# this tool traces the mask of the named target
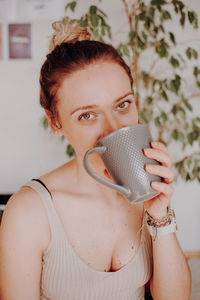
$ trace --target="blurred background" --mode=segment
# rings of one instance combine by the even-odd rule
[[[70,7],[65,11],[66,5],[77,1],[52,0],[46,1],[16,0],[0,1],[0,181],[1,209],[7,200],[6,196],[16,192],[25,183],[31,179],[41,175],[66,162],[69,158],[65,152],[67,142],[53,136],[49,130],[45,130],[42,121],[44,114],[39,104],[39,72],[48,50],[49,40],[52,32],[51,23],[67,15],[73,18],[79,18],[87,11],[90,5],[97,5],[107,14],[109,22],[112,28],[113,44],[118,44],[124,41],[129,27],[123,1],[119,0],[99,1],[79,0],[76,8]],[[200,220],[199,216],[200,208],[200,184],[198,180],[184,180],[180,175],[175,184],[175,191],[172,201],[172,205],[176,211],[178,227],[178,237],[183,250],[198,257],[200,251]],[[175,33],[180,45],[185,46],[188,42],[188,47],[195,43],[194,47],[198,50],[200,35],[199,29],[195,29],[187,22],[182,31],[174,20],[166,25]],[[196,12],[198,20],[200,21],[200,0],[184,0],[185,5]],[[200,92],[195,85],[193,92],[196,96],[193,103],[193,112],[200,116]],[[174,157],[182,151],[177,145],[172,143],[169,148]],[[144,57],[144,65],[153,61],[150,53]],[[190,80],[186,80],[186,87],[194,88]],[[194,144],[192,148],[196,147],[195,151],[199,152],[199,144]],[[200,65],[199,57],[194,63]],[[127,1],[130,7],[132,1]]]

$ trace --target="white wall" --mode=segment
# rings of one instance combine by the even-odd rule
[[[33,44],[33,58],[30,60],[9,60],[6,58],[0,62],[0,193],[12,193],[18,190],[21,185],[30,179],[38,176],[66,162],[67,158],[64,152],[65,145],[59,139],[54,137],[51,133],[44,130],[40,123],[43,112],[39,105],[39,87],[38,82],[40,66],[45,56],[48,46],[48,41],[51,31],[50,25],[52,21],[51,19],[44,21],[32,22]],[[186,183],[179,181],[175,186],[175,192],[172,201],[173,206],[176,210],[177,220],[179,229],[178,235],[181,245],[184,250],[200,250],[200,235],[199,222],[200,200],[200,185],[197,183]],[[110,24],[113,24],[113,34],[116,43],[123,38],[126,31],[126,19],[123,12],[122,4],[120,0],[112,0],[108,1],[104,0],[101,4],[109,16]],[[196,0],[191,1],[187,0],[187,3],[196,10],[196,12],[200,11],[200,1]],[[95,1],[84,0],[80,2],[78,14],[80,15],[84,9],[86,3],[94,3]],[[191,39],[197,34],[189,29],[183,34]],[[4,22],[4,30],[6,31],[7,22]],[[67,1],[63,1],[63,6]],[[24,20],[15,20],[19,22]]]

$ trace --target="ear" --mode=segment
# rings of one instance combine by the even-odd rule
[[[52,112],[46,109],[45,110],[45,111],[47,118],[49,126],[54,134],[57,136],[63,136],[63,131],[61,126],[56,118]]]

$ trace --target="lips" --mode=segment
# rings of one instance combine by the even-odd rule
[[[99,136],[94,145],[94,147],[95,147],[99,140],[100,140],[106,135],[103,135]]]
[[[97,138],[95,145],[95,147],[99,140],[100,140],[104,137],[111,133],[113,131],[109,131],[107,130]]]

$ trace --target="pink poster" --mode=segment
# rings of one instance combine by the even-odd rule
[[[30,59],[31,57],[31,24],[9,24],[9,58],[14,59]]]
[[[3,43],[2,30],[2,24],[0,24],[0,59],[4,58],[3,57]]]

